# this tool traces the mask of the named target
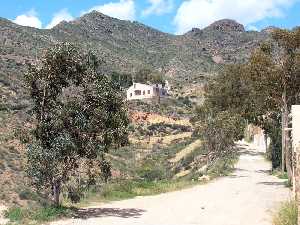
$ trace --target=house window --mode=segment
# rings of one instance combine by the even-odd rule
[[[148,94],[150,94],[150,90],[148,90]]]
[[[145,95],[145,91],[143,91],[143,95]]]
[[[141,90],[135,90],[134,93],[136,96],[141,95]]]
[[[130,97],[132,97],[132,93],[130,93]]]

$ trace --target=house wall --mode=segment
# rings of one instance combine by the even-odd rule
[[[158,96],[163,97],[167,95],[167,90],[162,87],[162,85],[149,85],[138,83],[134,83],[127,91],[127,100],[142,99],[146,99],[156,97]]]
[[[252,144],[260,149],[264,151],[267,151],[267,147],[269,146],[271,140],[268,136],[266,141],[265,137],[264,130],[256,126],[250,125],[249,125],[247,129],[248,136],[249,135],[253,137],[253,139]],[[267,140],[267,144],[266,142]]]
[[[155,96],[153,87],[149,85],[140,84],[138,83],[134,83],[127,91],[127,99],[130,100],[138,99],[153,98],[151,97]]]
[[[298,148],[300,147],[300,105],[293,105],[292,108],[292,135],[293,147],[294,151]]]

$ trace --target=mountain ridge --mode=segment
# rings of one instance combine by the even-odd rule
[[[6,196],[2,197],[14,196],[10,199],[17,199],[18,188],[13,181],[20,181],[23,185],[25,178],[24,169],[25,149],[19,139],[18,135],[24,129],[31,127],[34,119],[30,114],[30,103],[23,81],[23,75],[26,71],[28,63],[39,63],[44,51],[57,43],[66,41],[74,43],[85,51],[91,50],[103,61],[102,72],[108,74],[112,72],[127,73],[133,74],[140,69],[147,67],[160,71],[166,75],[172,89],[172,96],[168,100],[168,108],[176,113],[180,111],[184,113],[189,110],[193,110],[189,104],[191,99],[195,102],[203,96],[203,79],[215,75],[222,66],[227,63],[245,62],[253,50],[270,37],[268,32],[259,32],[245,31],[241,24],[231,20],[218,21],[203,29],[196,28],[182,35],[176,35],[165,33],[140,23],[115,19],[97,12],[92,12],[70,22],[62,22],[51,29],[42,29],[20,26],[6,19],[0,19],[0,130],[0,180],[4,181],[0,188]],[[150,110],[150,105],[145,108],[142,110]],[[131,108],[137,108],[134,104]]]
[[[243,25],[233,20],[225,19],[217,21],[202,29],[196,28],[182,35],[169,34],[135,21],[119,20],[95,11],[93,11],[70,22],[63,21],[51,29],[42,29],[20,26],[4,18],[0,18],[0,32],[4,35],[0,35],[0,73],[9,84],[11,79],[18,83],[26,69],[25,64],[39,59],[42,54],[43,50],[59,42],[69,41],[75,43],[86,50],[92,50],[101,58],[105,60],[104,71],[108,73],[115,71],[126,73],[133,73],[144,67],[150,67],[165,73],[170,80],[180,85],[182,80],[190,82],[201,77],[216,73],[222,64],[240,62],[245,61],[256,47],[269,36],[269,32],[260,32],[246,31]]]

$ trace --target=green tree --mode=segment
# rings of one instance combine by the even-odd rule
[[[235,141],[239,140],[243,138],[244,131],[246,124],[246,120],[243,116],[248,113],[246,108],[244,106],[244,102],[248,97],[249,91],[242,78],[236,75],[243,72],[244,67],[239,65],[229,65],[219,75],[210,79],[205,88],[205,99],[204,104],[196,108],[196,117],[193,119],[197,128],[197,132],[203,141],[203,145],[207,151],[209,156],[209,163],[211,164],[220,158],[224,158],[236,152]]]
[[[111,77],[112,81],[116,83],[116,85],[122,89],[125,89],[130,87],[133,83],[133,79],[131,74],[125,74],[127,73],[122,74],[117,72],[113,72],[111,75]]]
[[[220,158],[225,159],[236,152],[235,141],[241,140],[243,137],[243,133],[246,124],[244,119],[237,114],[233,114],[228,111],[224,111],[216,112],[210,108],[206,108],[202,107],[197,109],[197,114],[199,119],[196,124],[197,129],[197,133],[201,138],[203,143],[202,144],[204,148],[208,154],[208,165],[210,165]]]
[[[127,141],[127,132],[128,118],[122,96],[112,81],[107,76],[97,74],[99,63],[92,53],[84,54],[74,45],[68,43],[64,43],[47,50],[40,64],[30,66],[25,78],[26,82],[33,104],[32,111],[36,119],[33,142],[29,146],[27,150],[27,157],[28,161],[27,172],[36,187],[43,192],[51,193],[55,205],[59,205],[61,190],[70,181],[76,180],[76,186],[93,183],[97,175],[107,176],[110,167],[104,157],[105,153],[113,146],[125,145]]]
[[[282,171],[286,165],[286,167],[290,178],[292,177],[292,152],[289,146],[289,134],[287,130],[289,122],[288,116],[292,105],[299,103],[300,73],[300,55],[299,51],[300,43],[300,28],[291,31],[279,29],[272,32],[273,44],[264,44],[252,55],[249,63],[247,66],[247,79],[253,88],[253,92],[260,96],[260,99],[263,99],[264,104],[260,104],[266,109],[264,115],[266,118],[275,113],[282,113],[282,117],[281,121],[282,125]]]
[[[222,112],[226,111],[230,113],[234,116],[238,115],[250,122],[264,129],[266,135],[268,135],[272,138],[273,150],[271,154],[274,167],[278,165],[278,149],[282,144],[282,161],[281,163],[283,168],[286,166],[290,179],[292,175],[292,168],[291,161],[292,155],[291,150],[288,146],[288,141],[289,137],[286,129],[288,126],[288,116],[292,105],[299,103],[300,73],[300,55],[299,51],[300,41],[300,28],[293,31],[276,30],[272,35],[274,41],[273,44],[265,43],[251,55],[249,62],[244,65],[233,65],[229,66],[218,76],[209,82],[204,106],[209,108],[217,112]],[[280,124],[282,124],[282,135],[277,131],[281,129]],[[281,145],[278,141],[281,136],[283,140]],[[282,118],[279,117],[282,113]],[[284,155],[286,160],[284,161]]]
[[[164,85],[165,83],[165,79],[163,74],[157,71],[153,70],[149,68],[143,68],[139,70],[138,70],[134,76],[134,82],[143,83],[161,84]]]

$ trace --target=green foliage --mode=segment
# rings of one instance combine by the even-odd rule
[[[276,30],[272,35],[274,41],[273,44],[268,43],[264,43],[252,54],[248,63],[241,65],[234,65],[228,66],[215,78],[209,81],[207,88],[206,99],[203,108],[207,108],[217,113],[225,111],[235,117],[237,116],[251,124],[261,127],[272,140],[271,147],[268,156],[272,161],[273,168],[279,167],[281,158],[281,112],[286,118],[284,121],[288,120],[287,116],[292,104],[299,102],[299,94],[300,80],[298,75],[300,70],[299,40],[300,34],[299,28],[294,31]],[[286,121],[284,126],[287,126]]]
[[[83,204],[84,202],[109,200],[107,201],[116,200],[121,200],[131,198],[138,196],[145,196],[163,193],[178,190],[185,188],[190,187],[194,185],[199,184],[199,182],[194,182],[190,180],[167,180],[149,181],[145,181],[137,180],[139,181],[129,180],[119,181],[115,183],[111,183],[101,187],[95,190],[87,192],[84,200],[83,198]]]
[[[202,146],[209,155],[209,163],[213,163],[220,158],[228,156],[236,151],[234,142],[243,138],[243,132],[245,128],[245,122],[242,117],[237,114],[233,114],[227,111],[213,112],[213,109],[199,108],[197,114],[201,120],[197,122],[197,131],[198,135],[202,138],[203,142]]]
[[[214,163],[208,170],[208,175],[212,178],[223,176],[227,176],[233,172],[234,171],[234,167],[238,160],[238,155],[237,153],[233,151],[230,156],[230,154],[227,154],[229,155],[217,159]]]
[[[273,225],[297,225],[298,215],[297,203],[294,201],[290,201],[282,204],[282,205],[278,211],[273,217]]]
[[[155,71],[149,68],[142,68],[135,74],[134,78],[134,82],[142,83],[146,83],[159,84],[165,85],[165,81],[164,76],[163,74],[157,71]]]
[[[250,108],[248,118],[250,122],[263,128],[268,135],[272,138],[272,149],[271,157],[273,164],[273,168],[278,167],[281,153],[281,146],[280,141],[281,135],[279,134],[281,127],[288,128],[288,115],[293,104],[299,104],[299,99],[300,77],[299,79],[300,63],[300,55],[299,51],[300,43],[300,29],[298,28],[290,31],[279,29],[275,30],[272,34],[273,44],[267,43],[262,44],[261,48],[255,51],[252,55],[249,62],[245,67],[244,79],[248,84],[251,89],[250,95],[254,108]],[[286,154],[286,167],[291,177],[291,156],[287,141],[289,135],[287,132],[283,132],[284,145]],[[282,119],[280,118],[282,113]]]
[[[104,154],[112,146],[118,146],[127,144],[127,129],[128,121],[127,114],[121,93],[117,89],[114,82],[104,75],[97,74],[99,63],[92,53],[83,54],[74,46],[68,43],[58,45],[47,51],[39,67],[31,66],[25,77],[27,86],[34,104],[33,109],[37,122],[34,132],[34,139],[28,147],[27,154],[28,165],[27,172],[36,187],[43,191],[52,191],[56,205],[58,203],[60,191],[63,185],[67,183],[71,177],[79,177],[88,179],[87,183],[77,178],[77,185],[88,184],[99,174],[98,169],[107,178],[109,167],[104,159]],[[79,176],[80,171],[84,171],[83,175]]]
[[[223,70],[220,75],[210,80],[206,87],[205,101],[204,104],[196,109],[196,117],[193,119],[199,127],[199,131],[204,140],[208,144],[207,148],[211,150],[212,149],[219,144],[224,147],[224,151],[227,147],[233,146],[233,142],[242,138],[244,133],[245,121],[243,117],[248,112],[247,105],[244,101],[249,98],[249,91],[241,77],[236,75],[243,73],[243,67],[238,65],[236,66],[230,65]],[[217,143],[222,141],[224,144]],[[209,146],[210,141],[212,146]]]
[[[155,181],[162,180],[166,178],[166,168],[162,165],[156,161],[151,159],[147,159],[149,160],[144,161],[138,170],[137,173],[139,177],[146,181]]]
[[[21,208],[17,207],[15,208],[11,208],[7,211],[6,211],[4,215],[5,215],[5,217],[9,219],[11,221],[19,221],[23,219],[25,213],[24,212]]]
[[[25,208],[15,207],[8,209],[5,213],[5,217],[9,219],[11,222],[15,222],[18,224],[32,224],[32,221],[36,221],[39,225],[41,222],[45,222],[49,221],[62,217],[66,217],[71,215],[72,213],[72,209],[64,207],[55,207],[47,206],[49,207],[33,208]]]
[[[128,74],[121,74],[117,72],[113,72],[111,75],[112,82],[113,81],[116,85],[116,86],[121,88],[124,89],[128,88],[133,84],[133,80],[132,75]]]

